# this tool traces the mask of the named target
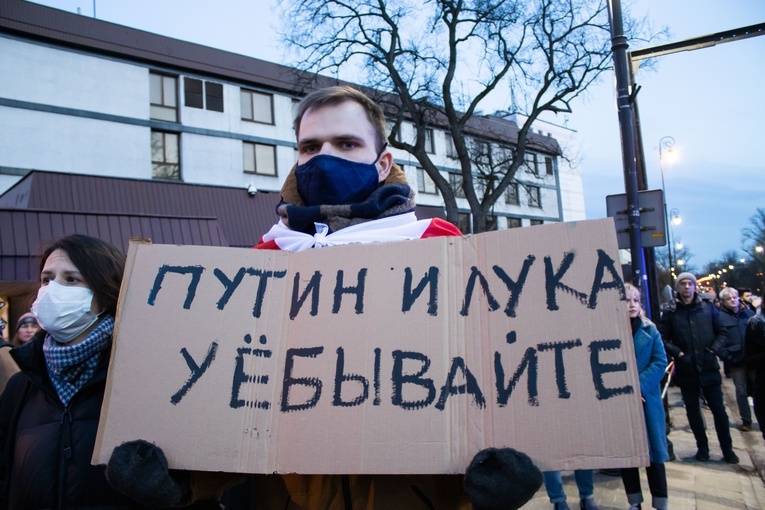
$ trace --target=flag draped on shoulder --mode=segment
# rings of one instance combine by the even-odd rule
[[[316,231],[313,235],[289,229],[281,220],[264,235],[255,249],[272,249],[296,252],[308,249],[357,243],[379,243],[447,236],[462,236],[458,228],[450,223],[438,218],[423,220],[417,220],[414,212],[387,217],[354,225],[335,232],[330,232],[328,226],[323,223],[315,223]]]

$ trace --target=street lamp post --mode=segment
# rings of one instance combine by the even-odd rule
[[[664,149],[670,152],[675,143],[675,139],[671,136],[665,136],[660,139],[658,147],[659,151],[659,159],[662,185],[663,201],[665,216],[665,231],[669,237],[670,232],[670,225],[667,204],[665,182],[663,170],[663,157]],[[671,272],[672,272],[672,254],[671,239],[667,238],[668,254],[668,269],[670,276],[670,286],[672,286],[673,280]]]
[[[673,246],[678,250],[682,249],[679,246],[674,244],[675,240],[673,226],[681,223],[680,211],[676,208],[669,211],[668,222],[669,228],[667,234],[668,236],[667,241],[670,267],[669,266],[670,276],[670,282],[671,284],[674,277],[674,264],[679,262],[673,256],[672,250]]]

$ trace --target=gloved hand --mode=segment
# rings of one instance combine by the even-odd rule
[[[136,440],[123,443],[114,449],[106,468],[106,477],[109,483],[117,490],[145,507],[156,508],[165,508],[175,506],[190,492],[189,476],[187,472],[179,471],[169,472],[166,457],[161,449],[153,444],[143,440]]]
[[[527,455],[511,448],[488,448],[477,453],[468,467],[464,479],[464,488],[475,510],[515,510],[521,507],[530,500],[543,483],[543,475]]]

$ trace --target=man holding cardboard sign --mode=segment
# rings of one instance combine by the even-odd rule
[[[400,169],[394,165],[392,154],[385,150],[385,121],[382,112],[368,97],[349,87],[335,87],[314,92],[301,103],[295,123],[300,157],[297,165],[285,183],[278,211],[281,219],[263,238],[256,248],[301,251],[316,247],[461,235],[456,227],[440,219],[418,221],[414,215],[414,196]],[[463,487],[461,475],[267,475],[255,477],[257,508],[294,508],[338,510],[345,508],[444,508],[465,509],[471,507],[482,510],[518,508],[531,498],[542,483],[541,473],[526,455],[509,448],[487,448],[477,454],[468,468]],[[186,475],[170,474],[161,449],[145,441],[131,441],[117,447],[109,462],[109,479],[119,489],[151,507],[178,503],[154,497],[179,491],[164,488],[180,486],[186,498],[197,480],[205,479],[205,474],[192,473],[190,482]]]

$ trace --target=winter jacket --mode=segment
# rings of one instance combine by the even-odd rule
[[[0,447],[3,461],[0,468],[0,485],[2,489],[2,508],[30,510],[34,509],[75,508],[107,509],[130,508],[130,502],[111,487],[105,479],[103,466],[92,466],[91,461],[104,393],[109,353],[103,353],[97,370],[89,382],[77,392],[67,406],[63,405],[49,378],[42,348],[46,333],[41,329],[29,343],[13,348],[12,355],[22,371],[11,378],[0,400]]]
[[[663,316],[661,333],[665,344],[666,353],[676,360],[674,380],[678,386],[691,385],[709,386],[722,383],[717,354],[726,342],[726,333],[720,322],[719,313],[714,304],[701,300],[696,292],[692,301],[687,305],[678,299],[674,310],[668,310]],[[679,357],[681,351],[684,355]]]
[[[668,460],[665,417],[663,403],[661,397],[661,383],[667,364],[667,359],[662,339],[655,325],[649,321],[642,321],[641,325],[633,336],[634,345],[640,384],[641,395],[644,400],[643,405],[648,441],[650,461],[654,463],[662,463]]]
[[[734,312],[730,310],[725,306],[720,307],[720,321],[723,328],[725,329],[727,338],[725,344],[719,351],[719,355],[727,368],[743,366],[744,362],[744,337],[748,321],[755,314],[746,307],[741,307],[738,311]]]
[[[765,384],[765,315],[761,314],[757,314],[749,319],[745,333],[744,346],[744,362],[747,367],[756,371],[758,380]]]
[[[19,371],[18,367],[10,355],[10,351],[13,346],[6,342],[0,340],[0,394],[3,391],[10,377]]]

